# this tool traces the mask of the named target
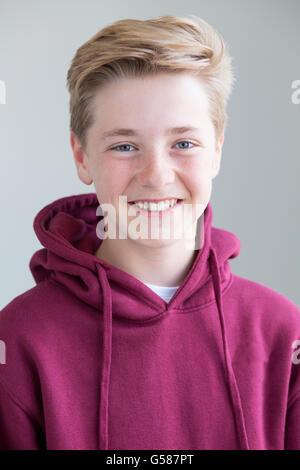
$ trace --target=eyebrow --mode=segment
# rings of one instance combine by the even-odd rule
[[[139,134],[138,132],[133,129],[123,128],[119,128],[117,129],[113,129],[109,131],[104,132],[101,137],[103,141],[109,137],[118,136],[138,136]],[[166,135],[175,135],[179,133],[183,133],[191,131],[201,131],[201,129],[196,127],[188,126],[179,126],[181,127],[176,127],[170,128],[166,130]]]

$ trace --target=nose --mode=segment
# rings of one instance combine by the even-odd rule
[[[160,188],[163,186],[173,183],[175,178],[174,169],[170,160],[168,156],[165,156],[158,152],[154,152],[150,154],[152,155],[143,156],[141,160],[139,169],[138,169],[136,177],[138,184],[142,187]]]

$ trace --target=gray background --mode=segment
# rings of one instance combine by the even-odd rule
[[[60,197],[94,191],[94,185],[86,186],[78,179],[69,140],[68,92],[66,86],[66,74],[75,50],[101,28],[119,19],[130,18],[144,19],[167,14],[183,16],[190,13],[198,15],[214,26],[223,36],[233,56],[237,81],[228,108],[229,120],[224,144],[221,170],[214,182],[211,202],[214,210],[214,225],[235,233],[241,241],[241,252],[238,258],[231,261],[232,271],[239,275],[266,285],[286,296],[300,307],[299,190],[300,157],[299,141],[300,106],[292,103],[292,81],[300,79],[300,0],[294,0],[161,0],[157,1],[123,0],[98,1],[94,0],[76,1],[72,0],[30,1],[0,0],[0,79],[6,83],[6,104],[0,104],[1,212],[1,256],[0,309],[17,296],[35,285],[28,264],[33,252],[42,247],[33,232],[33,219],[37,212],[47,204]]]

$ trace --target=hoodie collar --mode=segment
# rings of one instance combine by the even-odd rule
[[[225,374],[230,395],[235,423],[241,449],[249,449],[242,405],[229,351],[222,299],[222,294],[231,284],[231,273],[228,259],[238,256],[240,249],[239,239],[232,232],[212,227],[212,209],[209,202],[204,212],[203,244],[188,274],[168,304],[142,282],[120,269],[98,258],[94,254],[102,241],[96,236],[96,225],[103,216],[96,216],[96,210],[99,205],[96,193],[88,193],[61,198],[46,206],[34,218],[34,229],[39,240],[45,248],[39,250],[32,256],[29,267],[37,284],[49,278],[63,285],[82,301],[103,312],[103,347],[101,385],[99,400],[99,449],[108,449],[108,422],[109,388],[112,348],[112,333],[113,317],[121,316],[136,322],[142,322],[159,319],[167,310],[185,310],[206,305],[211,302],[216,302],[222,336]],[[143,303],[143,309],[137,308],[137,303]],[[130,295],[131,302],[127,302]]]
[[[174,310],[187,310],[206,305],[214,300],[214,292],[212,284],[208,281],[211,275],[208,260],[211,247],[215,247],[223,292],[229,286],[231,279],[230,264],[227,260],[238,256],[240,249],[239,239],[232,233],[212,226],[212,209],[210,203],[201,217],[201,236],[205,245],[199,250],[196,258],[189,272],[168,304],[145,284],[128,273],[98,258],[94,254],[102,241],[97,237],[96,226],[103,217],[95,214],[99,205],[96,193],[88,193],[61,198],[44,207],[36,216],[34,220],[34,229],[37,236],[44,248],[35,252],[30,261],[30,268],[36,284],[50,277],[50,278],[63,285],[81,300],[95,308],[99,307],[102,295],[98,285],[98,274],[96,266],[100,264],[105,269],[112,291],[117,293],[112,299],[114,315],[138,321],[150,319],[162,312],[167,308]],[[136,310],[136,302],[140,302],[142,297],[144,306],[143,312]],[[125,302],[129,297],[133,302],[127,303],[126,312],[123,307]]]

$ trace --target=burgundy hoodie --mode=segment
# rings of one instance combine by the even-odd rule
[[[96,236],[96,225],[102,217],[95,214],[99,204],[95,192],[61,198],[43,208],[34,219],[34,228],[42,247],[30,259],[30,268],[37,285],[12,300],[0,313],[0,340],[5,346],[5,362],[0,365],[0,449],[115,449],[185,450],[194,449],[300,449],[300,367],[296,340],[300,340],[300,310],[293,302],[270,288],[231,273],[229,260],[238,256],[240,249],[239,239],[228,231],[212,226],[212,209],[209,203],[204,214],[204,244],[185,279],[168,303],[135,277],[93,255],[102,240]]]

